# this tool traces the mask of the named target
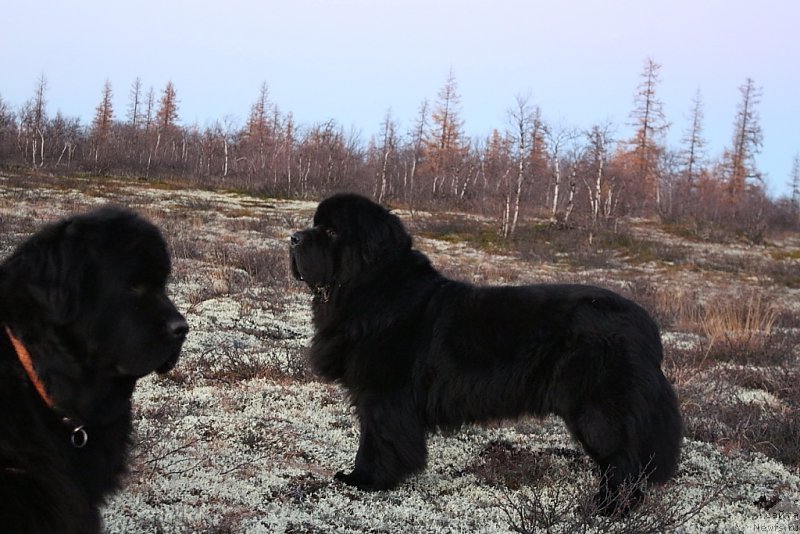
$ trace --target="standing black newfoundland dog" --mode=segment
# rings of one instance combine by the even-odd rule
[[[412,249],[412,240],[397,217],[365,198],[350,193],[330,197],[318,206],[312,228],[295,233],[291,239],[291,268],[295,277],[307,283],[313,293],[313,319],[316,332],[309,352],[312,365],[323,378],[344,385],[360,420],[360,443],[351,473],[337,472],[336,479],[364,490],[387,490],[426,465],[426,433],[438,429],[454,429],[465,423],[517,417],[523,414],[558,414],[600,469],[600,488],[595,498],[600,514],[623,513],[640,500],[641,492],[629,490],[631,481],[665,482],[676,473],[683,425],[674,392],[661,370],[662,349],[658,327],[641,307],[608,290],[582,285],[534,285],[522,287],[478,287],[442,277],[421,252]]]
[[[170,261],[164,240],[155,226],[127,210],[107,208],[51,224],[20,245],[0,266],[0,500],[0,531],[18,533],[99,533],[102,527],[98,509],[106,495],[118,488],[126,463],[131,430],[131,398],[137,379],[155,371],[165,373],[175,365],[189,326],[165,293],[165,284],[170,271]]]

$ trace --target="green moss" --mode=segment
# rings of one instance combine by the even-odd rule
[[[514,248],[508,241],[503,239],[499,232],[491,228],[485,227],[481,227],[470,230],[451,230],[440,232],[433,230],[425,230],[417,234],[430,239],[442,241],[453,244],[465,244],[483,251],[495,253],[499,253],[506,252]]]
[[[800,249],[796,249],[794,250],[785,250],[775,251],[770,254],[772,258],[777,261],[792,260],[800,260]]]
[[[669,234],[688,241],[698,242],[702,242],[703,240],[697,232],[697,229],[686,224],[672,223],[669,223],[662,225],[662,229]]]

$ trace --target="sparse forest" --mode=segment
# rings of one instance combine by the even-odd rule
[[[660,65],[647,58],[634,92],[629,120],[635,134],[629,138],[617,138],[615,124],[597,124],[584,131],[545,122],[531,95],[518,95],[508,108],[507,120],[479,139],[466,136],[457,81],[451,72],[433,101],[423,100],[405,132],[390,110],[381,118],[379,132],[366,141],[333,121],[299,125],[271,99],[266,82],[260,87],[243,126],[226,117],[205,127],[180,123],[180,94],[170,81],[159,94],[136,78],[128,89],[127,109],[115,111],[110,80],[100,89],[94,117],[89,125],[60,113],[50,116],[45,74],[36,81],[31,99],[17,106],[0,98],[0,167],[58,174],[85,173],[178,181],[205,186],[219,186],[272,196],[313,199],[341,190],[359,191],[378,200],[418,209],[448,207],[497,219],[498,234],[504,238],[513,237],[522,221],[532,216],[562,225],[580,225],[593,228],[623,216],[656,217],[702,237],[728,235],[759,243],[769,231],[797,228],[800,220],[800,189],[797,169],[788,180],[791,187],[790,198],[769,199],[755,161],[763,142],[758,112],[762,89],[749,77],[741,84],[739,109],[732,111],[732,135],[723,154],[707,154],[703,128],[703,101],[700,91],[688,106],[689,118],[679,146],[666,145],[666,132],[675,126],[666,117],[659,97]]]

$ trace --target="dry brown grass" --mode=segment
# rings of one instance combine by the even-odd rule
[[[720,353],[727,349],[739,352],[756,354],[762,352],[772,332],[780,311],[759,292],[754,292],[744,296],[729,296],[717,298],[711,303],[704,306],[698,318],[700,329],[708,341],[708,350]]]
[[[702,311],[699,294],[696,290],[678,287],[661,285],[650,281],[633,279],[627,284],[626,291],[629,297],[649,311],[662,330],[668,330],[682,332],[695,332],[698,319]]]

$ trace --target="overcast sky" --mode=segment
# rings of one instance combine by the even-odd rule
[[[670,139],[676,146],[687,126],[692,98],[699,88],[704,102],[704,126],[710,157],[717,157],[731,141],[740,87],[749,76],[764,90],[759,112],[765,143],[757,164],[767,175],[770,194],[786,194],[793,159],[800,150],[800,4],[795,0],[548,0],[282,0],[158,0],[122,1],[104,0],[2,0],[0,14],[0,96],[15,108],[31,97],[38,77],[46,76],[48,110],[90,121],[107,78],[112,84],[116,117],[124,118],[130,87],[136,76],[159,94],[170,79],[177,90],[180,123],[204,125],[227,118],[243,123],[263,81],[268,84],[271,100],[303,125],[333,119],[348,129],[359,130],[364,141],[376,132],[389,107],[403,131],[411,125],[422,99],[435,100],[451,69],[457,81],[466,133],[481,137],[506,126],[506,112],[518,94],[529,94],[548,122],[583,129],[600,122],[612,121],[620,138],[630,136],[629,116],[646,57],[662,65],[658,94],[671,124]]]

